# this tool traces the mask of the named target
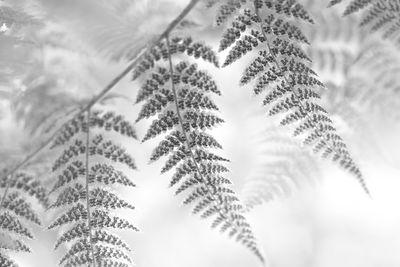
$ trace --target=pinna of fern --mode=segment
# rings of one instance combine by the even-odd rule
[[[62,214],[47,228],[51,229],[73,225],[69,229],[63,232],[56,242],[55,248],[65,244],[71,244],[70,248],[60,262],[61,266],[132,266],[132,260],[129,255],[130,249],[122,239],[111,232],[117,230],[132,230],[137,231],[137,229],[130,221],[111,214],[114,210],[124,208],[131,209],[135,208],[110,190],[116,186],[125,187],[132,187],[136,185],[118,168],[126,167],[133,170],[137,168],[132,157],[121,146],[117,145],[111,140],[106,139],[106,133],[116,133],[136,140],[136,134],[132,125],[121,116],[109,111],[90,110],[85,114],[81,114],[74,118],[65,125],[53,142],[52,148],[62,147],[61,155],[54,162],[53,171],[58,177],[50,193],[56,194],[56,199],[48,208],[62,210]]]
[[[203,218],[213,217],[212,228],[219,227],[221,232],[226,232],[248,248],[262,261],[264,261],[251,228],[243,214],[243,207],[230,185],[231,181],[222,175],[229,171],[223,163],[229,161],[211,151],[222,147],[212,135],[206,132],[224,121],[215,114],[218,108],[211,98],[211,94],[221,95],[211,76],[198,68],[197,64],[184,61],[173,63],[173,57],[183,53],[190,57],[199,58],[218,66],[218,62],[215,53],[207,46],[202,43],[192,41],[190,37],[185,38],[175,37],[170,40],[169,36],[146,56],[146,60],[134,71],[134,80],[144,71],[150,70],[138,93],[136,103],[143,102],[137,121],[158,115],[152,122],[144,138],[143,142],[166,133],[164,138],[156,147],[151,156],[151,163],[163,157],[169,156],[160,173],[173,171],[170,187],[177,186],[176,195],[188,192],[183,204],[195,204],[193,214],[199,214]]]
[[[318,103],[319,96],[318,91],[325,88],[323,83],[319,81],[315,72],[308,66],[311,60],[305,53],[301,47],[309,43],[302,31],[295,22],[299,21],[313,24],[313,20],[304,7],[295,0],[257,0],[248,2],[240,8],[236,8],[234,13],[239,13],[225,32],[220,42],[220,52],[232,46],[223,65],[227,66],[238,60],[251,51],[258,50],[258,55],[245,70],[240,81],[242,85],[247,84],[255,80],[254,91],[257,96],[267,91],[263,104],[269,108],[269,115],[283,115],[280,125],[291,125],[295,126],[294,136],[304,136],[304,144],[312,146],[315,153],[321,153],[324,158],[330,158],[355,176],[361,184],[364,190],[368,193],[362,174],[350,155],[344,142],[338,134],[328,113]],[[220,9],[227,5],[232,6],[233,1],[226,0]],[[218,14],[217,21],[222,20]]]
[[[351,0],[346,7],[345,11],[344,12],[344,16],[346,16],[354,13],[364,9],[374,2],[375,1],[369,0]],[[331,0],[329,4],[329,6],[333,6],[339,4],[343,2],[343,0]],[[386,0],[381,1],[379,0],[375,2],[385,2]]]
[[[19,171],[14,174],[2,177],[0,180],[0,194],[1,198],[0,211],[0,266],[5,267],[18,267],[17,263],[6,254],[9,252],[31,252],[30,248],[23,239],[34,239],[33,234],[29,228],[30,224],[39,226],[41,223],[39,216],[32,204],[31,198],[36,199],[44,208],[48,204],[47,199],[47,194],[43,186],[27,172]]]

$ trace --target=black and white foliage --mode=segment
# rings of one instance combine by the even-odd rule
[[[400,1],[396,0],[351,0],[347,5],[344,12],[344,16],[345,16],[361,11],[363,11],[362,17],[360,21],[360,25],[368,28],[372,32],[381,31],[384,38],[393,39],[397,44],[399,41],[400,27],[398,22],[400,18]],[[339,0],[332,0],[329,5],[331,6],[347,1]]]
[[[350,0],[344,12],[344,16],[349,15],[363,9],[367,7],[375,1],[370,0]],[[340,0],[331,0],[329,4],[329,6],[333,6],[346,1]],[[382,3],[386,2],[388,1],[384,0],[382,1],[376,1]]]
[[[0,266],[9,267],[16,267],[18,266],[13,259],[7,256],[8,252],[31,252],[30,246],[26,243],[25,239],[33,239],[34,237],[32,230],[30,230],[30,225],[41,226],[41,220],[35,206],[32,203],[38,203],[45,207],[48,205],[47,194],[44,187],[33,177],[27,172],[18,172],[9,176],[5,176],[0,179],[0,193],[1,197],[0,210]],[[32,199],[37,199],[33,202]]]
[[[366,192],[368,191],[361,172],[351,156],[343,140],[337,133],[332,121],[327,112],[317,101],[320,97],[318,91],[325,86],[317,77],[316,73],[308,67],[311,60],[305,53],[302,47],[309,44],[308,40],[296,23],[314,23],[313,19],[304,7],[295,0],[257,0],[253,1],[228,1],[220,6],[217,18],[217,24],[227,20],[229,14],[237,13],[232,22],[225,32],[220,43],[220,52],[232,46],[223,65],[227,66],[238,60],[248,53],[254,50],[258,51],[258,55],[245,70],[240,82],[244,85],[256,80],[253,89],[257,95],[267,92],[263,104],[270,109],[268,115],[285,115],[279,124],[283,125],[295,125],[294,136],[303,136],[304,144],[312,146],[315,153],[322,153],[323,157],[330,158],[357,178]]]
[[[133,159],[123,147],[115,144],[113,140],[106,137],[106,132],[114,132],[132,139],[136,139],[136,134],[131,124],[120,115],[113,112],[95,111],[89,111],[85,114],[79,115],[66,124],[54,140],[52,148],[60,147],[62,151],[60,155],[54,162],[53,171],[57,178],[51,192],[56,198],[49,208],[63,211],[48,228],[53,229],[73,225],[66,230],[62,231],[62,235],[58,238],[55,248],[65,244],[71,244],[66,254],[60,261],[61,266],[131,266],[130,248],[121,238],[113,234],[111,230],[132,230],[137,231],[137,229],[130,221],[120,217],[112,215],[113,211],[123,208],[134,209],[132,205],[119,197],[112,189],[116,187],[132,187],[136,185],[119,169],[123,166],[133,170],[137,168]],[[95,133],[100,129],[102,133]]]
[[[296,190],[308,185],[312,185],[321,179],[321,171],[317,161],[309,151],[295,140],[292,139],[282,128],[274,127],[269,127],[258,134],[261,140],[257,142],[262,149],[259,153],[258,158],[261,158],[261,164],[252,169],[251,174],[246,178],[244,187],[241,193],[246,209],[250,210],[257,206],[277,199],[286,197],[290,195]]]
[[[224,121],[217,115],[218,107],[212,100],[211,95],[221,95],[212,77],[204,71],[200,70],[196,63],[190,63],[186,61],[174,62],[173,56],[178,53],[184,53],[195,58],[202,58],[218,67],[218,63],[215,53],[207,46],[201,43],[193,42],[191,38],[183,38],[175,37],[169,41],[169,37],[146,56],[146,60],[134,72],[134,79],[146,69],[151,69],[137,96],[137,103],[144,102],[137,121],[157,115],[159,117],[153,120],[142,142],[166,133],[164,138],[154,150],[151,156],[151,161],[156,161],[163,157],[169,156],[160,173],[173,171],[170,187],[177,186],[175,194],[188,193],[183,204],[196,204],[192,212],[204,218],[214,217],[211,228],[219,227],[221,232],[226,232],[251,250],[260,260],[264,261],[251,228],[243,214],[243,207],[230,185],[230,180],[224,177],[224,173],[228,172],[228,168],[224,164],[228,160],[211,151],[222,148],[218,141],[207,131]],[[163,62],[157,63],[162,59],[168,63]]]
[[[207,13],[192,20],[186,16],[201,0],[188,0],[186,6],[172,20],[148,21],[141,1],[86,1],[83,8],[96,6],[89,29],[70,34],[73,23],[62,24],[44,7],[48,5],[54,8],[58,5],[44,0],[20,0],[16,1],[0,1],[0,38],[2,50],[0,54],[0,90],[1,110],[7,108],[19,134],[30,137],[28,145],[14,144],[12,153],[24,154],[20,162],[14,162],[14,155],[0,151],[0,267],[18,267],[15,253],[33,251],[31,241],[38,226],[45,224],[58,235],[54,249],[66,250],[59,262],[60,266],[125,267],[134,265],[130,246],[117,234],[121,230],[137,231],[131,216],[121,217],[121,209],[134,210],[133,204],[121,198],[118,190],[136,187],[130,176],[137,166],[128,149],[137,139],[133,124],[149,120],[150,124],[141,141],[158,141],[150,156],[150,163],[165,161],[160,174],[171,173],[170,185],[183,200],[184,205],[193,205],[193,213],[211,221],[211,228],[216,228],[247,248],[266,266],[267,261],[246,215],[255,207],[291,193],[296,189],[319,180],[321,170],[314,153],[329,159],[357,178],[364,190],[369,194],[362,172],[341,136],[349,136],[342,128],[363,132],[362,142],[372,139],[374,117],[380,123],[388,119],[392,127],[399,119],[400,59],[398,55],[400,0],[329,0],[322,4],[319,0],[207,0],[205,6],[217,11],[215,23],[218,27],[208,36],[202,34],[212,26]],[[249,170],[250,175],[243,180],[244,188],[235,188],[227,177],[229,160],[217,153],[223,148],[210,131],[224,122],[214,98],[221,95],[225,85],[199,66],[205,64],[227,74],[234,63],[243,62],[246,56],[248,63],[236,64],[242,73],[237,83],[251,88],[267,110],[268,118],[262,118],[266,126],[269,119],[280,124],[263,132],[259,145],[267,147],[257,156],[259,167]],[[130,60],[130,64],[95,96],[80,89],[98,87],[98,75],[90,75],[96,68],[85,66],[76,70],[74,64],[81,60],[80,55],[88,60],[97,57],[93,64],[114,64],[116,60]],[[104,109],[104,102],[119,97],[120,93],[110,91],[129,73],[135,83],[126,98],[136,95],[135,105],[140,105],[139,112],[128,118]],[[66,53],[77,57],[57,68],[47,66],[48,61],[57,62],[60,58],[50,54]],[[225,56],[221,63],[215,49],[202,41],[210,37],[217,38],[219,52]],[[93,17],[102,12],[109,13],[100,26]],[[327,10],[333,13],[319,12],[329,2]],[[344,19],[337,11],[344,6]],[[123,145],[117,144],[117,137],[124,141]],[[383,35],[368,34],[377,30]],[[50,157],[53,161],[51,167],[47,166]],[[147,10],[157,10],[157,4]],[[53,218],[51,222],[42,220],[49,217]],[[373,142],[367,141],[370,150]],[[153,26],[154,32],[146,33]],[[214,35],[219,29],[222,35]]]

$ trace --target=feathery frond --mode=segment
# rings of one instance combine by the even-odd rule
[[[316,159],[308,151],[279,128],[271,127],[262,132],[263,138],[259,145],[265,147],[258,156],[263,159],[261,164],[251,172],[252,174],[246,178],[244,188],[242,191],[242,195],[246,209],[250,210],[257,206],[275,199],[288,196],[296,189],[300,188],[306,184],[315,183],[320,177],[320,171]]]
[[[133,158],[121,147],[105,137],[105,133],[112,132],[135,139],[136,135],[132,125],[121,116],[109,111],[105,112],[96,110],[76,117],[66,124],[54,140],[52,147],[67,147],[55,161],[53,171],[58,173],[58,178],[51,191],[53,193],[58,191],[56,200],[50,205],[49,209],[59,209],[63,210],[62,214],[47,228],[52,229],[72,225],[69,229],[65,231],[57,241],[55,248],[68,243],[73,244],[60,261],[60,265],[67,266],[131,266],[132,261],[128,254],[130,249],[120,238],[112,234],[111,230],[115,229],[138,230],[128,220],[109,214],[115,210],[125,208],[134,209],[133,206],[111,191],[111,187],[120,186],[135,186],[122,172],[114,168],[115,163],[133,170],[136,168]],[[101,134],[92,134],[97,130],[103,130]]]
[[[306,47],[306,51],[312,60],[311,66],[318,74],[322,82],[326,83],[330,82],[339,85],[344,84],[350,68],[357,56],[366,38],[366,31],[358,26],[358,21],[355,17],[351,16],[343,18],[336,9],[326,9],[321,13],[322,4],[315,4],[315,7],[309,9],[315,18],[318,28],[313,25],[307,25],[306,29],[307,35],[312,45]]]
[[[348,4],[344,12],[344,16],[346,16],[363,10],[360,25],[368,28],[371,32],[380,31],[383,33],[383,37],[394,40],[397,44],[399,42],[400,26],[399,22],[400,16],[400,1],[396,0],[379,0],[375,1],[369,0],[354,0]],[[331,1],[331,5],[334,5],[336,1]]]
[[[144,137],[143,142],[166,133],[164,138],[154,150],[151,156],[151,161],[158,161],[161,157],[169,156],[160,173],[173,171],[173,176],[169,186],[177,186],[176,195],[188,192],[183,204],[195,204],[193,213],[200,214],[203,219],[215,216],[212,224],[212,228],[220,227],[221,232],[226,232],[251,250],[260,260],[264,260],[251,229],[243,213],[243,208],[235,193],[229,186],[231,182],[222,175],[229,171],[224,164],[228,160],[210,151],[210,149],[221,148],[220,144],[210,135],[206,131],[220,124],[224,121],[215,114],[218,108],[211,98],[211,94],[220,94],[212,77],[205,72],[198,69],[197,65],[184,61],[173,64],[172,57],[177,51],[176,45],[178,40],[189,40],[181,38],[173,38],[170,42],[168,38],[158,46],[165,51],[162,57],[153,52],[148,55],[150,64],[145,67],[145,62],[135,72],[134,78],[145,69],[152,68],[152,72],[148,74],[148,78],[143,84],[138,94],[137,102],[144,102],[137,121],[157,115]],[[218,62],[215,53],[205,45],[199,45],[200,49],[195,58],[201,57],[218,66]],[[180,43],[185,46],[177,50],[188,51],[193,41]],[[167,66],[163,67],[161,59],[167,60]]]
[[[349,73],[349,80],[347,84],[348,92],[346,96],[357,101],[357,105],[368,111],[371,115],[375,114],[379,116],[383,119],[388,119],[394,121],[398,120],[400,115],[397,111],[399,106],[399,91],[400,81],[399,77],[400,67],[400,59],[397,47],[390,41],[379,40],[366,43],[361,50]]]
[[[284,115],[280,125],[295,125],[294,136],[303,136],[305,144],[313,147],[315,153],[321,153],[324,158],[330,158],[357,178],[366,192],[368,193],[362,174],[350,155],[342,138],[338,135],[331,119],[325,109],[318,104],[317,99],[320,98],[318,91],[324,88],[324,84],[317,78],[316,73],[307,66],[311,60],[303,50],[302,46],[308,44],[307,40],[300,29],[293,21],[313,23],[313,20],[304,7],[295,0],[257,0],[248,2],[250,7],[235,17],[231,27],[227,29],[220,43],[221,51],[233,43],[223,66],[227,66],[238,60],[251,51],[258,50],[258,55],[245,70],[240,83],[245,84],[255,80],[254,91],[257,95],[267,91],[263,104],[269,108],[269,115]],[[228,34],[235,30],[235,34]]]
[[[47,193],[40,183],[27,173],[23,172],[19,172],[9,177],[2,177],[0,181],[0,193],[1,198],[0,211],[0,266],[9,267],[19,267],[6,253],[9,251],[16,252],[31,252],[30,248],[23,239],[34,239],[33,232],[29,229],[29,224],[36,225],[41,225],[41,221],[37,212],[32,204],[31,198],[36,199],[42,206],[48,206]]]

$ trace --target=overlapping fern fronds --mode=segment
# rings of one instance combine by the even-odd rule
[[[397,111],[400,104],[399,100],[400,86],[400,59],[397,47],[389,41],[383,41],[377,40],[365,44],[353,65],[349,74],[349,85],[354,84],[358,84],[353,90],[353,95],[357,97],[360,104],[371,113],[386,119],[398,120],[400,115]]]
[[[357,56],[366,38],[366,31],[362,28],[358,27],[358,19],[352,16],[342,18],[339,12],[335,9],[326,9],[323,3],[317,2],[312,5],[309,9],[319,27],[314,27],[314,25],[305,25],[308,38],[313,45],[307,46],[306,51],[312,61],[311,66],[318,74],[322,82],[326,83],[330,82],[336,85],[341,85],[345,83],[349,70]]]
[[[397,42],[399,41],[400,27],[399,21],[400,17],[400,1],[396,0],[378,0],[374,1],[370,0],[352,0],[347,6],[344,12],[345,16],[355,13],[361,10],[364,11],[361,18],[360,25],[369,28],[371,32],[381,31],[383,33],[383,37],[394,40]],[[342,0],[333,0],[330,4],[331,6],[342,2]]]
[[[183,53],[190,57],[201,58],[218,67],[218,62],[215,52],[202,43],[193,41],[190,37],[186,38],[175,37],[170,40],[168,38],[162,42],[146,56],[146,60],[135,70],[133,75],[134,79],[147,70],[151,70],[139,91],[136,102],[144,102],[137,121],[157,116],[152,122],[142,141],[146,141],[163,134],[167,134],[154,150],[151,156],[151,162],[156,161],[163,157],[169,156],[160,173],[173,171],[173,176],[169,186],[177,186],[176,195],[188,192],[183,204],[196,204],[192,213],[199,214],[203,218],[213,217],[212,228],[219,227],[221,232],[227,232],[251,250],[260,260],[264,261],[251,228],[243,214],[243,207],[230,185],[231,181],[223,176],[229,170],[224,164],[228,160],[211,151],[222,147],[212,135],[206,132],[224,121],[215,113],[219,109],[212,99],[211,94],[221,95],[213,78],[206,72],[199,69],[196,63],[190,63],[186,61],[173,62],[173,56]]]
[[[18,267],[17,263],[11,258],[7,256],[8,252],[31,252],[31,248],[29,247],[24,239],[33,239],[34,237],[29,225],[41,225],[41,221],[36,210],[36,206],[32,199],[36,199],[38,203],[45,207],[48,203],[47,198],[47,194],[43,186],[33,177],[27,172],[21,171],[7,177],[2,175],[0,182],[0,194],[1,198],[0,211],[0,266],[5,267]]]
[[[256,206],[280,198],[288,196],[295,190],[301,188],[305,185],[309,184],[313,184],[320,179],[320,171],[318,163],[312,154],[289,136],[283,129],[275,127],[270,127],[258,134],[261,138],[257,145],[263,148],[258,155],[261,163],[256,167],[246,179],[242,194],[244,203],[247,210],[250,210]]]
[[[71,244],[66,254],[60,261],[60,265],[67,266],[131,266],[132,261],[129,255],[130,249],[122,239],[110,232],[117,229],[138,230],[130,221],[111,214],[114,210],[124,208],[131,209],[135,208],[110,190],[116,186],[125,187],[134,187],[134,183],[119,169],[123,167],[135,170],[136,166],[132,157],[126,152],[124,148],[116,144],[106,136],[107,132],[119,134],[136,140],[136,134],[132,125],[121,116],[109,111],[100,111],[96,110],[78,116],[66,124],[54,140],[52,147],[55,148],[59,147],[64,149],[54,163],[53,170],[57,175],[57,179],[51,191],[58,198],[50,205],[50,209],[60,209],[63,213],[47,228],[52,229],[73,225],[57,239],[55,249],[65,244]]]
[[[263,104],[269,108],[269,115],[284,115],[280,125],[295,125],[294,136],[304,136],[304,144],[312,146],[315,153],[321,152],[323,157],[330,158],[357,178],[366,192],[368,191],[361,172],[350,155],[344,142],[337,132],[326,110],[318,104],[318,90],[324,89],[324,84],[318,80],[316,73],[309,66],[310,59],[301,47],[310,43],[298,26],[298,22],[307,23],[313,23],[313,20],[305,8],[295,0],[268,0],[240,1],[241,5],[228,0],[220,7],[217,21],[226,20],[225,9],[233,10],[228,14],[239,13],[225,32],[220,43],[220,52],[232,46],[223,65],[227,66],[238,60],[251,51],[257,51],[258,55],[245,70],[241,80],[241,84],[247,84],[255,80],[254,91],[257,95],[267,92]],[[247,2],[246,6],[242,8],[243,2]]]

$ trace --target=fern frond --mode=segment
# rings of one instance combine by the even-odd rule
[[[257,206],[275,199],[285,197],[289,195],[296,189],[302,188],[306,184],[313,184],[319,179],[320,173],[317,162],[309,152],[297,142],[284,132],[281,128],[272,127],[262,132],[262,139],[257,143],[261,143],[262,149],[259,156],[262,160],[246,179],[242,194],[246,209],[250,210]]]
[[[398,98],[398,90],[400,83],[399,75],[400,67],[400,59],[396,45],[387,40],[378,40],[364,44],[356,60],[349,71],[349,78],[342,91],[350,101],[349,101],[359,113],[367,113],[371,116],[375,115],[381,118],[380,120],[384,118],[389,123],[397,121],[399,117],[398,109],[399,105]]]
[[[277,1],[267,0],[247,1],[254,6],[243,11],[243,13],[258,17],[248,25],[245,32],[240,32],[240,36],[231,49],[223,66],[229,65],[256,48],[260,50],[258,56],[245,71],[241,83],[247,83],[253,80],[257,80],[254,90],[257,95],[268,90],[264,103],[269,109],[269,115],[279,115],[284,116],[281,125],[295,125],[295,135],[302,135],[306,144],[313,147],[315,153],[321,152],[322,156],[330,158],[355,176],[361,184],[364,190],[368,193],[362,174],[350,155],[345,144],[342,139],[337,133],[335,128],[326,111],[316,101],[319,97],[318,93],[324,86],[307,65],[311,60],[302,48],[302,44],[307,44],[306,40],[299,27],[291,28],[294,24],[290,21],[294,19],[313,24],[313,20],[304,7],[295,0],[281,0]],[[227,31],[235,27],[231,26]]]
[[[124,165],[132,170],[137,169],[133,159],[124,148],[105,138],[104,133],[111,132],[136,139],[136,135],[133,126],[121,116],[113,112],[89,111],[87,116],[81,115],[73,119],[63,127],[53,143],[53,148],[70,144],[55,161],[52,171],[59,172],[58,179],[50,192],[54,193],[59,191],[56,199],[49,208],[66,210],[60,214],[48,228],[53,229],[73,225],[65,231],[57,241],[55,247],[56,249],[62,245],[71,243],[72,245],[60,261],[61,266],[78,266],[82,265],[95,266],[131,266],[132,261],[125,251],[130,252],[129,246],[109,231],[115,229],[138,230],[128,220],[108,214],[113,210],[126,208],[134,210],[134,207],[111,191],[110,187],[115,185],[130,186],[135,186],[122,172],[114,168],[115,164]],[[91,134],[96,131],[102,130],[101,134]]]
[[[360,25],[368,28],[372,32],[381,31],[385,39],[389,39],[393,40],[397,43],[399,40],[400,26],[398,22],[400,17],[399,12],[400,7],[400,3],[396,0],[373,1],[371,0],[354,0],[348,4],[344,12],[345,17],[346,16],[357,12],[363,9],[363,12],[361,20]]]
[[[31,198],[36,199],[42,206],[47,206],[48,202],[47,198],[47,194],[44,187],[29,174],[24,172],[19,172],[9,177],[5,176],[0,179],[0,194],[1,198],[0,211],[0,266],[9,267],[19,267],[16,263],[6,255],[7,251],[20,252],[29,252],[31,251],[28,245],[22,240],[19,238],[28,239],[33,239],[34,237],[29,227],[30,224],[37,225],[41,224],[37,211],[33,208]]]
[[[169,186],[178,186],[176,194],[188,193],[183,204],[195,204],[194,213],[200,213],[201,218],[215,217],[211,227],[219,227],[222,232],[228,231],[229,236],[233,236],[252,251],[260,260],[264,260],[250,227],[242,213],[243,208],[235,193],[229,186],[230,181],[222,176],[228,169],[222,164],[228,160],[208,150],[222,147],[211,135],[205,132],[224,121],[215,114],[218,108],[211,98],[211,94],[220,94],[213,79],[206,73],[198,69],[197,65],[182,61],[174,65],[171,58],[175,53],[174,42],[166,38],[165,46],[167,50],[165,57],[169,69],[162,67],[161,63],[153,67],[153,72],[148,74],[148,78],[139,92],[137,102],[144,102],[139,119],[159,116],[153,121],[144,137],[143,142],[161,135],[166,136],[155,148],[150,159],[153,162],[163,157],[168,157],[160,173],[174,172]],[[214,51],[210,58],[216,59]]]
[[[342,17],[337,9],[328,9],[324,12],[320,12],[321,6],[317,5],[312,9],[319,27],[307,27],[308,34],[309,38],[313,45],[307,47],[306,51],[312,60],[311,66],[318,74],[321,80],[325,83],[333,83],[337,85],[341,85],[345,83],[351,67],[366,39],[367,33],[364,29],[359,27],[357,18],[353,16]]]

